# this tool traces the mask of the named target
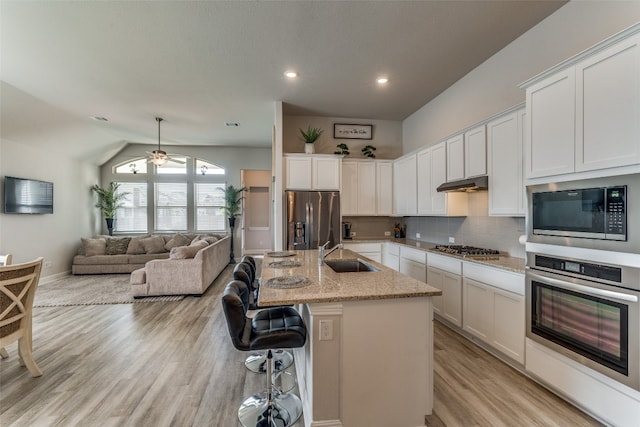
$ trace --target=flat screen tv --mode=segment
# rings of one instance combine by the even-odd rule
[[[53,183],[49,182],[27,179],[5,176],[4,181],[4,213],[11,214],[53,214]]]

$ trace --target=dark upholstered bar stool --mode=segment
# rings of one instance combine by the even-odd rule
[[[258,289],[253,290],[251,287],[252,283],[250,271],[250,266],[248,262],[239,262],[234,268],[233,275],[233,279],[242,281],[246,285],[248,289],[252,289],[249,301],[249,310],[262,309],[257,305]],[[266,373],[267,352],[254,352],[249,355],[245,361],[245,365],[250,371],[258,373]],[[279,349],[273,351],[273,364],[275,372],[280,372],[292,365],[293,361],[293,355],[288,351]]]
[[[259,393],[248,398],[243,402],[238,411],[239,420],[243,426],[287,427],[295,423],[302,413],[302,405],[299,397],[292,393],[274,393],[272,377],[272,350],[279,348],[295,348],[304,346],[307,334],[307,329],[303,320],[296,310],[291,307],[281,307],[269,308],[262,310],[252,319],[246,316],[249,302],[249,290],[243,282],[235,280],[226,285],[222,298],[222,303],[231,339],[235,348],[242,351],[267,350],[267,388],[266,392]]]

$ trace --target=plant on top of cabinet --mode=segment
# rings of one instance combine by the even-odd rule
[[[301,135],[301,139],[305,142],[305,153],[309,154],[313,154],[315,152],[313,143],[321,136],[324,131],[320,128],[313,128],[309,125],[306,131],[301,128],[299,130]]]
[[[364,157],[373,158],[375,158],[375,153],[373,152],[377,149],[373,146],[371,145],[367,145],[361,149],[361,151]]]
[[[342,143],[337,145],[338,150],[335,151],[334,154],[347,156],[348,155],[350,154],[348,146],[344,143]]]

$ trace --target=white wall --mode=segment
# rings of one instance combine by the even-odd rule
[[[29,261],[42,255],[49,267],[43,269],[42,277],[66,274],[70,271],[72,258],[79,246],[80,238],[95,234],[98,220],[89,187],[98,182],[98,167],[64,157],[58,157],[53,149],[44,150],[5,140],[0,140],[0,176],[13,176],[54,182],[54,213],[42,215],[8,214],[0,213],[0,253],[12,253],[16,263]]]
[[[349,147],[350,158],[362,158],[361,149],[368,144],[376,147],[375,156],[379,159],[393,159],[399,157],[402,153],[402,123],[398,121],[365,119],[354,119],[329,117],[284,115],[283,128],[283,151],[287,153],[304,152],[304,143],[300,138],[299,128],[307,130],[308,126],[321,128],[325,131],[315,144],[315,153],[324,154],[333,154],[337,149],[337,144],[344,143]],[[333,127],[334,123],[363,124],[373,124],[373,140],[348,139],[333,139]]]
[[[525,101],[525,91],[518,88],[519,84],[531,77],[584,50],[604,39],[640,21],[640,1],[593,1],[573,0],[490,58],[457,82],[432,101],[404,120],[402,127],[403,139],[403,154],[436,143],[441,139],[510,107]]]

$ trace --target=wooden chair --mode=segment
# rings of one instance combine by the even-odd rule
[[[21,365],[26,366],[33,377],[41,376],[42,372],[34,360],[32,354],[32,309],[35,292],[39,281],[42,265],[44,258],[40,257],[34,261],[0,267],[0,356],[6,359],[9,355],[4,347],[18,340],[18,349]]]
[[[0,267],[10,265],[12,262],[12,254],[8,254],[4,255],[0,255]]]

